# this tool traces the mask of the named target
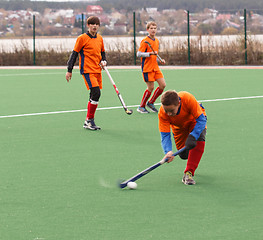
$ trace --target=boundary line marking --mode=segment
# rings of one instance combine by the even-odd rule
[[[62,72],[44,72],[36,73],[38,72],[30,73],[6,73],[1,74],[0,72],[0,77],[5,77],[22,76],[30,76],[47,75],[61,75],[65,76],[66,75],[66,71]],[[109,70],[112,72],[126,72],[137,71],[137,69],[113,69],[113,68]],[[79,71],[77,70],[73,73],[78,74],[79,74]],[[102,74],[107,73],[103,71]],[[1,71],[1,67],[0,69]],[[66,79],[65,80],[66,82]]]
[[[56,111],[50,112],[34,113],[20,114],[12,115],[0,116],[0,120],[2,118],[6,118],[23,117],[30,116],[49,115],[53,114],[70,113],[87,111],[87,109],[81,109],[79,110],[74,110]],[[226,98],[218,99],[202,100],[198,100],[198,102],[211,102],[226,101],[237,100],[252,99],[263,98],[263,94],[262,96],[254,96],[242,97]],[[99,108],[96,110],[106,110],[119,109],[123,107],[121,106],[117,106],[113,107],[107,107]],[[140,105],[130,105],[126,107],[137,107]],[[156,103],[156,105],[161,105],[161,103]]]
[[[208,102],[223,101],[237,100],[250,99],[263,98],[263,96],[251,96],[247,97],[241,97],[229,98],[217,99],[205,100],[201,100],[197,102]]]
[[[45,73],[47,72],[37,73],[16,73],[6,74],[4,73],[0,74],[0,77],[17,76],[24,76],[45,75],[54,75],[52,74],[59,75],[65,75],[66,73],[66,66],[0,66],[0,70],[53,70],[57,70],[62,69],[65,71],[61,72],[51,72]],[[207,70],[212,69],[217,70],[232,69],[230,70],[241,69],[263,69],[263,66],[259,65],[258,66],[250,65],[246,66],[242,65],[224,66],[193,66],[177,65],[173,66],[171,65],[169,66],[160,66],[161,71],[162,70],[186,70],[191,69],[198,70]],[[114,72],[117,70],[126,71],[141,70],[141,68],[138,64],[138,66],[109,66],[108,69]],[[74,70],[78,71],[80,67],[76,66],[75,65]]]

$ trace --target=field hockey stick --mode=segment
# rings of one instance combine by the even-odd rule
[[[151,166],[144,170],[127,180],[120,183],[119,186],[121,188],[125,188],[129,182],[134,182],[140,178],[144,176],[150,172],[163,164],[168,161],[167,157],[166,159],[163,159],[157,163]],[[178,155],[185,150],[185,147],[181,149],[174,153],[173,156],[177,156]]]
[[[156,53],[152,47],[150,43],[147,41],[145,41],[146,45],[147,43],[151,49],[154,53]],[[158,59],[159,59],[159,61],[163,62],[163,59],[157,54],[156,54]]]
[[[132,110],[128,110],[128,109],[118,89],[116,86],[116,85],[109,72],[106,66],[103,67],[103,68],[106,72],[116,92],[125,111],[128,115],[130,115],[134,112]]]

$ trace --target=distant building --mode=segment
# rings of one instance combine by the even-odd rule
[[[97,5],[88,5],[86,10],[88,15],[101,15],[103,12],[103,8],[101,6]]]
[[[227,28],[228,27],[232,27],[238,29],[240,28],[240,25],[235,23],[228,20],[227,20],[225,24]]]
[[[75,20],[78,21],[82,21],[82,14],[76,14],[75,16]],[[86,19],[86,15],[84,13],[83,17],[84,21]]]
[[[219,14],[216,18],[216,20],[224,20],[224,21],[232,19],[231,18],[231,14]]]
[[[115,30],[122,33],[126,33],[127,31],[127,25],[123,23],[115,23],[114,26],[114,30]]]
[[[108,25],[106,24],[110,24],[110,20],[108,16],[109,15],[102,14],[104,15],[100,15],[99,17],[101,24]]]
[[[156,8],[146,8],[146,12],[149,14],[154,14],[158,12],[158,9]]]
[[[20,18],[21,17],[17,14],[12,14],[8,16],[9,21],[14,22],[19,20]]]
[[[218,13],[218,11],[214,9],[209,9],[210,12],[212,17],[215,18],[217,17]]]
[[[57,23],[54,25],[56,28],[60,28],[64,26],[63,25],[59,23]]]
[[[152,19],[153,20],[149,19],[152,21],[154,21],[157,16],[160,16],[160,11],[159,13],[157,8],[146,8],[146,11]]]
[[[69,10],[66,10],[63,21],[64,24],[69,25],[73,25],[75,20],[74,11],[71,9],[67,9]]]

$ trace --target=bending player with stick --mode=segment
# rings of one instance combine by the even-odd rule
[[[144,93],[142,98],[141,103],[137,110],[138,112],[143,113],[150,113],[146,108],[146,104],[153,112],[158,112],[154,105],[156,100],[162,93],[166,85],[165,80],[162,73],[159,68],[158,64],[157,59],[159,60],[161,64],[165,64],[165,60],[160,58],[158,54],[159,46],[159,40],[155,36],[157,29],[157,24],[154,22],[149,22],[146,27],[147,31],[148,31],[149,35],[142,40],[136,56],[141,57],[141,65],[143,78],[147,86],[147,88]],[[159,85],[154,92],[150,100],[148,101],[154,89],[154,84],[155,80]]]
[[[203,154],[205,145],[206,127],[207,119],[205,110],[201,104],[199,104],[193,95],[187,92],[178,92],[170,90],[162,94],[161,99],[162,104],[158,113],[159,121],[159,129],[161,136],[161,143],[165,155],[162,160],[151,166],[125,181],[122,181],[119,185],[120,188],[125,188],[129,182],[134,182],[152,171],[167,162],[168,163],[173,161],[174,157],[178,155],[183,159],[187,159],[187,165],[184,171],[182,182],[186,185],[193,185],[196,183],[193,177]],[[170,130],[171,128],[178,151],[174,153],[172,151],[172,144]]]
[[[165,155],[164,159],[168,159],[168,163],[174,160],[172,149],[172,144],[170,130],[171,128],[173,134],[176,146],[179,150],[185,147],[186,150],[179,154],[180,158],[187,159],[187,164],[184,173],[182,181],[185,185],[194,185],[195,181],[193,177],[198,166],[204,151],[205,145],[206,127],[207,119],[205,110],[201,104],[199,104],[193,95],[187,92],[178,92],[170,90],[162,94],[161,99],[161,106],[158,114],[159,120],[159,129],[161,136],[161,142]]]

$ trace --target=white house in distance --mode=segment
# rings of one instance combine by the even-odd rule
[[[86,9],[87,14],[90,15],[101,15],[103,12],[103,8],[101,6],[97,5],[88,5]]]

